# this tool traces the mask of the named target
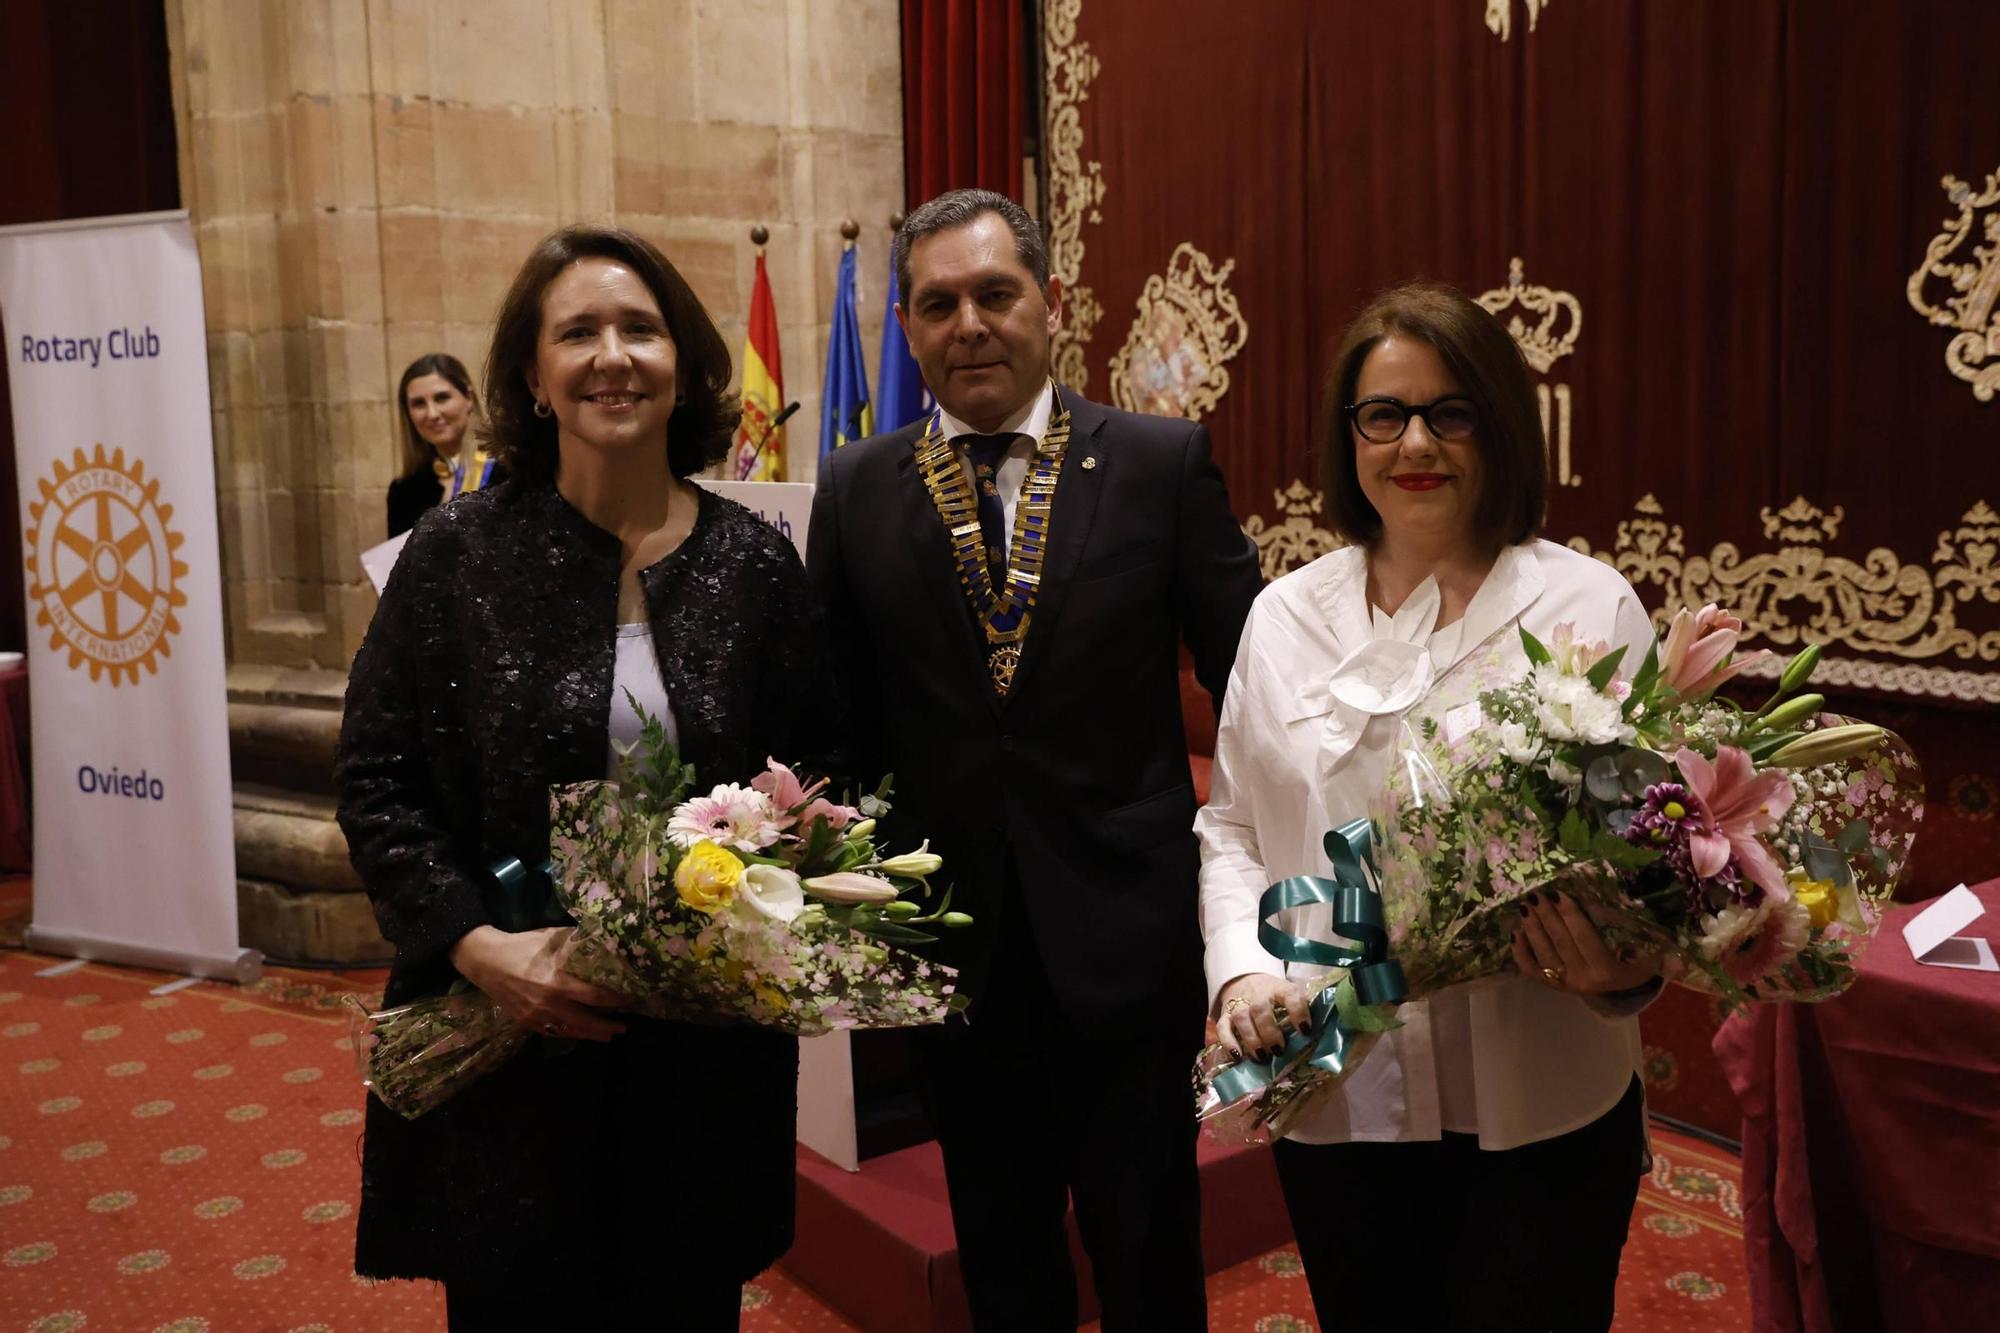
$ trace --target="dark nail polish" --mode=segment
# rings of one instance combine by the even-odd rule
[[[1539,901],[1539,895],[1535,892],[1530,892],[1525,899],[1526,903],[1531,906],[1538,905]]]

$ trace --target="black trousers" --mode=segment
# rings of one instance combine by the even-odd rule
[[[918,1030],[914,1049],[917,1071],[943,1154],[961,1266],[974,1324],[979,1333],[1074,1332],[1078,1322],[1076,1284],[1064,1220],[1072,1200],[1107,1333],[1176,1333],[1207,1328],[1190,1069],[1199,1046],[1199,1001],[1187,1032],[1085,1032],[1062,1013],[1026,927],[1003,914],[1001,943],[969,1020]]]
[[[559,1333],[579,1329],[608,1329],[671,1333],[734,1333],[740,1323],[741,1285],[733,1280],[665,1264],[655,1271],[598,1274],[578,1273],[569,1285],[531,1288],[495,1283],[448,1282],[446,1286],[448,1333]]]
[[[1617,1274],[1645,1159],[1642,1094],[1636,1077],[1616,1108],[1572,1133],[1509,1150],[1481,1152],[1474,1135],[1446,1134],[1441,1142],[1317,1145],[1279,1141],[1273,1154],[1321,1326],[1523,1333],[1598,1333],[1611,1327]]]

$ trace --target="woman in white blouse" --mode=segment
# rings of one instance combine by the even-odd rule
[[[1653,640],[1648,618],[1631,588],[1611,567],[1534,536],[1545,517],[1546,462],[1536,396],[1516,345],[1489,313],[1449,287],[1413,284],[1378,297],[1349,328],[1331,378],[1321,485],[1346,546],[1267,586],[1253,609],[1224,700],[1209,804],[1200,812],[1202,925],[1213,1013],[1225,1044],[1256,1057],[1280,1045],[1288,1015],[1305,1015],[1314,968],[1280,962],[1257,943],[1259,895],[1286,876],[1333,874],[1320,842],[1329,829],[1368,813],[1403,721],[1434,718],[1446,730],[1479,725],[1477,694],[1525,667],[1518,628],[1548,640],[1566,622],[1581,640],[1621,645],[1635,668]],[[1615,957],[1574,901],[1544,889],[1520,911],[1514,974],[1453,988],[1400,1007],[1401,1025],[1274,1150],[1313,1299],[1326,1326],[1476,1329],[1607,1329],[1616,1274],[1645,1155],[1636,1014],[1659,990],[1657,961]],[[1330,940],[1326,907],[1296,913],[1288,929]]]

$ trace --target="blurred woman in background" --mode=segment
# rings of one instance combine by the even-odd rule
[[[478,447],[469,425],[475,410],[469,375],[461,361],[447,353],[431,353],[414,360],[403,372],[397,394],[402,416],[402,473],[389,487],[387,499],[387,536],[394,537],[409,531],[424,512],[463,493],[477,491],[505,479],[507,469]]]

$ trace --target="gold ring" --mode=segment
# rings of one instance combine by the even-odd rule
[[[1221,1012],[1224,1018],[1240,1009],[1245,1009],[1249,1007],[1249,1001],[1239,996],[1230,999],[1223,1004]]]
[[[1561,966],[1542,967],[1542,973],[1551,985],[1560,985],[1564,977],[1564,970]]]

